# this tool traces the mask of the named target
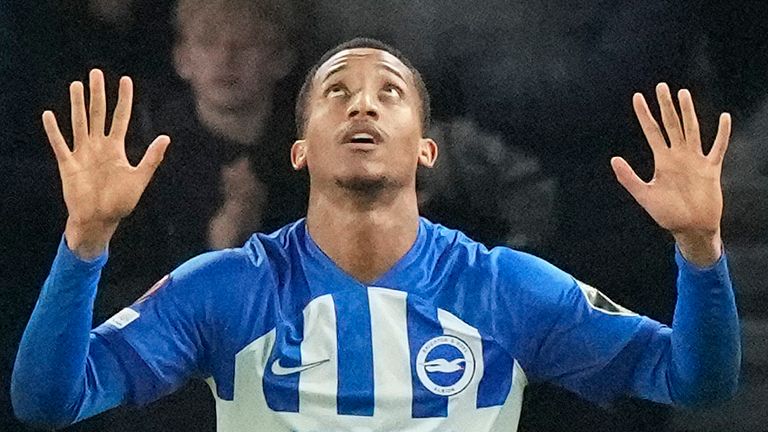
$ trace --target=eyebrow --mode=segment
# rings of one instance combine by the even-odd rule
[[[333,75],[346,69],[348,64],[344,63],[333,67],[329,73],[325,76],[321,82],[321,84],[325,82],[330,79]],[[380,63],[381,66],[399,78],[406,83],[409,82],[403,77],[401,73],[391,66],[385,63]]]

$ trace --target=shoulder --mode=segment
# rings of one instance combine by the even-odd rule
[[[269,235],[255,234],[241,247],[208,252],[197,256],[185,262],[160,280],[146,293],[134,302],[130,308],[145,317],[143,321],[154,322],[153,317],[168,319],[174,313],[177,321],[192,322],[206,322],[213,328],[234,328],[247,317],[253,325],[251,329],[262,328],[269,314],[263,311],[272,303],[268,299],[276,295],[278,284],[290,268],[288,264],[292,240],[285,236],[287,227]],[[289,245],[282,248],[281,243]]]
[[[504,281],[528,289],[534,289],[557,286],[571,286],[575,285],[575,280],[571,275],[545,260],[539,257],[499,245],[488,252],[488,265],[497,270]]]
[[[292,252],[297,249],[297,241],[295,233],[301,221],[283,227],[270,234],[255,234],[241,247],[221,250],[204,253],[189,260],[170,273],[174,283],[189,286],[205,285],[228,286],[238,286],[245,282],[250,286],[270,284],[275,279],[276,273],[290,268]]]
[[[578,290],[576,278],[543,259],[527,253],[500,246],[489,251],[488,258],[488,266],[498,277],[498,294],[512,310],[533,315],[538,315],[532,312],[536,311],[545,316],[559,314],[563,306],[571,303]]]
[[[452,262],[454,265],[453,274],[462,274],[460,279],[475,287],[483,287],[486,293],[509,305],[520,307],[534,306],[538,308],[558,305],[575,292],[578,288],[575,278],[542,258],[504,246],[498,246],[490,249],[481,243],[474,241],[460,231],[429,223],[428,227],[433,239],[432,246],[440,256],[442,262]]]
[[[427,236],[433,250],[438,253],[457,257],[466,270],[485,273],[501,282],[527,286],[540,286],[544,284],[561,284],[572,285],[576,282],[570,275],[542,258],[504,246],[499,246],[488,249],[485,245],[470,238],[461,231],[449,228],[422,219],[427,232]]]
[[[426,252],[434,255],[449,256],[453,257],[458,263],[473,267],[484,263],[484,258],[488,255],[489,251],[485,245],[471,238],[466,234],[459,230],[447,227],[441,224],[432,222],[427,219],[422,217],[420,227],[422,231],[421,236],[423,236]]]

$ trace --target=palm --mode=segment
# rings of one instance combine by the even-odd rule
[[[719,130],[712,150],[705,156],[702,150],[697,120],[690,94],[685,89],[679,93],[683,120],[681,124],[667,86],[661,83],[656,89],[662,114],[662,120],[669,139],[669,145],[662,134],[658,124],[653,118],[644,99],[639,93],[633,99],[634,108],[654,156],[655,168],[654,177],[648,182],[642,181],[622,158],[613,158],[612,165],[619,181],[660,226],[674,233],[718,233],[722,211],[722,195],[720,180],[723,157],[727,147],[730,130],[730,117],[726,114],[721,116]]]
[[[135,169],[125,161],[117,158],[107,159],[100,155],[93,160],[89,160],[84,163],[74,163],[61,169],[64,197],[70,216],[77,220],[94,220],[116,221],[128,215],[135,206],[143,190],[143,186],[133,179]]]
[[[109,135],[104,132],[106,104],[104,92],[103,74],[95,69],[90,75],[90,114],[86,115],[82,83],[74,83],[70,87],[74,149],[70,151],[51,112],[46,112],[43,117],[45,129],[58,161],[65,199],[70,219],[77,222],[115,223],[132,211],[161,160],[169,142],[166,136],[158,137],[152,144],[139,165],[135,167],[131,166],[126,157],[124,140],[129,120],[132,100],[132,83],[127,77],[121,80],[118,100]]]

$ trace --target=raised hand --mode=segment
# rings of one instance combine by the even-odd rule
[[[720,226],[723,203],[721,184],[721,169],[731,130],[731,118],[726,112],[720,116],[718,132],[710,152],[705,155],[702,148],[698,122],[690,92],[686,90],[680,90],[678,96],[682,117],[682,124],[668,86],[662,82],[656,89],[663,124],[669,141],[665,140],[659,125],[654,119],[643,96],[637,92],[633,98],[634,109],[653,154],[655,168],[653,177],[648,183],[641,180],[625,160],[619,157],[612,158],[611,163],[618,180],[659,225],[672,233],[686,259],[700,266],[710,265],[719,258],[721,251]]]
[[[89,111],[86,115],[84,88],[82,82],[73,82],[70,87],[71,118],[74,144],[72,150],[68,146],[51,111],[43,112],[43,125],[56,157],[62,182],[64,198],[69,213],[65,235],[69,247],[81,258],[92,258],[105,249],[120,220],[132,211],[161,161],[171,139],[164,135],[159,136],[153,141],[139,164],[135,167],[128,162],[125,151],[125,137],[131,114],[133,90],[130,78],[124,77],[120,79],[118,99],[109,133],[105,134],[106,100],[103,72],[95,68],[89,75],[90,98]]]

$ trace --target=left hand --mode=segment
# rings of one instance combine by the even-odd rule
[[[653,153],[655,169],[653,178],[648,182],[642,181],[622,157],[611,158],[611,164],[618,180],[659,225],[672,233],[684,257],[695,265],[702,267],[710,265],[719,259],[721,252],[720,225],[723,203],[721,183],[721,170],[731,131],[731,119],[729,114],[724,113],[720,115],[718,131],[712,148],[706,156],[702,149],[698,122],[690,92],[684,89],[679,91],[678,96],[682,117],[682,126],[668,86],[661,82],[656,89],[662,120],[669,142],[664,137],[658,123],[654,119],[643,96],[637,92],[633,98],[634,110]]]

